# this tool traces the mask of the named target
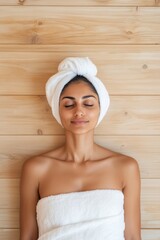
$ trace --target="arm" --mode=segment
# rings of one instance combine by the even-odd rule
[[[36,218],[36,206],[38,199],[38,182],[37,165],[35,159],[31,159],[27,161],[23,164],[23,165],[21,173],[20,190],[20,240],[37,240],[38,236],[38,232]]]
[[[125,240],[141,240],[141,226],[140,207],[140,175],[139,168],[137,163],[134,159],[130,158],[126,161],[125,167],[124,178],[124,207],[125,227]]]

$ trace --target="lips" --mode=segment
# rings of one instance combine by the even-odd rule
[[[88,123],[90,121],[84,120],[72,120],[71,123],[76,125],[80,125]]]

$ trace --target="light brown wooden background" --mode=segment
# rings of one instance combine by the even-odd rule
[[[107,147],[131,156],[137,159],[141,170],[142,186],[141,208],[142,214],[142,239],[147,240],[160,240],[160,234],[160,100],[160,0],[139,0],[135,1],[129,0],[78,0],[28,0],[24,1],[10,0],[0,0],[0,193],[0,239],[17,240],[19,235],[19,180],[22,163],[28,158],[54,148],[64,141],[63,131],[53,118],[45,97],[44,87],[48,78],[55,73],[59,62],[66,56],[88,56],[95,62],[99,71],[98,76],[104,81],[111,97],[111,105],[108,113],[102,123],[95,131],[95,138],[97,142]]]

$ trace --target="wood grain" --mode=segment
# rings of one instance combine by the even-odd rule
[[[142,187],[141,204],[142,222],[142,228],[159,228],[160,224],[160,210],[159,212],[160,206],[160,179],[151,179],[153,180],[147,179],[143,180],[142,181]]]
[[[101,124],[96,128],[95,133],[103,135],[107,134],[114,135],[112,134],[122,135],[131,135],[129,134],[135,135],[139,134],[146,135],[160,135],[160,96],[110,96],[111,102],[109,110],[106,116],[103,120]],[[38,134],[42,135],[51,134],[63,134],[63,129],[56,121],[51,114],[51,110],[48,104],[45,96],[0,96],[1,121],[0,128],[0,134],[13,134],[20,135],[24,134],[28,135],[33,134]]]
[[[122,1],[116,0],[110,0],[106,1],[102,0],[81,0],[72,2],[74,1],[72,0],[49,0],[26,0],[0,0],[0,5],[4,6],[7,5],[7,6],[12,5],[24,5],[22,6],[29,5],[36,5],[41,6],[39,5],[60,6],[101,6],[159,6],[159,0],[120,0]]]
[[[34,156],[38,155],[56,148],[64,143],[64,136],[55,136],[57,135],[49,136],[45,136],[0,136],[0,144],[1,148],[0,155],[0,178],[19,178],[22,164],[25,160]],[[99,144],[114,151],[116,151],[133,157],[138,161],[142,178],[159,178],[160,174],[160,163],[159,159],[160,151],[160,136],[104,136],[98,135],[100,136],[95,136],[95,141]]]
[[[0,230],[5,229],[3,230],[8,229],[10,230],[16,228],[14,229],[19,228],[19,209],[1,209],[0,207]],[[2,238],[0,238],[0,239],[4,239]],[[9,231],[8,232],[9,234]],[[4,235],[4,232],[3,233]]]
[[[0,43],[7,44],[83,44],[155,44],[159,44],[160,34],[159,21],[160,23],[160,8],[152,7],[139,7],[141,8],[133,7],[80,7],[71,7],[34,6],[22,7],[20,10],[19,6],[9,6],[11,7],[0,6],[1,17],[0,26]]]
[[[74,46],[76,45],[69,46],[65,45],[51,46],[23,46],[15,45],[7,46],[0,45],[0,94],[7,95],[45,95],[45,84],[49,77],[56,73],[58,65],[63,58],[71,56],[88,56],[97,66],[98,72],[97,76],[104,82],[110,94],[145,95],[149,95],[160,94],[160,83],[159,79],[160,73],[160,46],[134,46],[108,45],[100,46],[96,45],[92,46],[86,45]]]
[[[142,232],[142,239],[145,240],[159,240],[160,238],[160,230],[158,229],[142,229],[141,234]]]
[[[4,229],[0,229],[0,239],[5,240],[10,240],[8,239],[17,240],[19,239],[19,229],[12,229],[2,228]]]
[[[1,220],[0,227],[3,223],[4,224],[3,226],[4,228],[7,221],[5,221],[5,215],[6,212],[11,213],[10,210],[11,209],[15,210],[19,208],[19,179],[0,179],[0,187],[1,191],[0,206],[1,212],[0,216],[4,216],[4,217],[1,217],[0,222]],[[15,221],[13,221],[13,224],[15,224]],[[12,225],[12,221],[10,221],[11,223]],[[18,225],[14,225],[14,227],[16,226]],[[18,211],[13,211],[16,212]],[[9,217],[8,215],[6,216]],[[11,215],[13,215],[12,213]],[[3,221],[5,222],[2,222]]]
[[[98,67],[98,76],[105,84],[111,97],[111,104],[107,115],[101,125],[96,128],[95,139],[98,144],[133,157],[139,162],[142,184],[141,210],[142,214],[142,240],[160,240],[160,163],[159,159],[160,151],[160,58],[160,0],[81,0],[77,1],[69,0],[0,0],[0,136],[0,187],[1,191],[0,204],[0,239],[6,240],[11,239],[15,240],[19,239],[19,179],[23,162],[29,158],[55,148],[64,142],[63,130],[54,119],[45,97],[45,83],[50,76],[57,72],[57,66],[62,59],[69,56],[89,56]]]

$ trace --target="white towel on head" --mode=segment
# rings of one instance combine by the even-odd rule
[[[58,73],[50,77],[46,84],[46,96],[49,104],[52,109],[52,113],[58,122],[58,123],[62,125],[59,113],[59,100],[63,87],[77,75],[80,75],[85,77],[95,88],[98,94],[100,103],[100,111],[99,118],[97,124],[98,125],[101,121],[105,115],[108,109],[110,102],[109,94],[108,93],[104,85],[99,78],[96,77],[97,72],[97,68],[96,67],[91,60],[87,57],[69,57],[67,58],[66,58],[59,64],[58,69]]]

